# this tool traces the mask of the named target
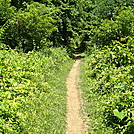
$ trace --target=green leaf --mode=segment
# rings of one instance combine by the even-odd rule
[[[6,109],[4,105],[2,104],[1,103],[0,108],[1,110],[5,110]]]
[[[0,75],[2,75],[2,72],[3,66],[0,66]]]
[[[134,111],[131,111],[132,115],[131,119],[132,118],[134,121]]]
[[[102,130],[98,130],[97,133],[98,134],[103,134]]]
[[[134,76],[134,67],[130,72],[129,74],[133,76]]]
[[[113,109],[114,116],[115,116],[122,120],[126,115],[126,112],[122,112],[124,111],[120,112],[117,110],[119,109],[115,109],[114,111]]]

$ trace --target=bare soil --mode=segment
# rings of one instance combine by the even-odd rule
[[[70,72],[66,82],[67,88],[68,89],[67,92],[67,130],[66,134],[87,134],[86,130],[86,126],[83,120],[83,118],[81,112],[81,108],[82,100],[80,96],[80,91],[78,87],[79,77],[79,69],[80,59],[77,59],[72,68]]]

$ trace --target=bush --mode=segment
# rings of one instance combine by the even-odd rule
[[[25,133],[54,133],[55,130],[58,133],[62,133],[65,129],[65,119],[64,121],[66,108],[65,94],[66,96],[65,80],[68,72],[71,66],[70,58],[69,58],[65,49],[57,48],[51,48],[41,52],[28,52],[27,54],[23,53],[19,53],[12,50],[7,51],[5,50],[0,50],[0,85],[1,89],[0,96],[0,133],[8,133],[12,134]],[[60,123],[57,121],[60,120]]]
[[[90,38],[91,45],[93,44],[98,47],[103,48],[105,46],[112,46],[113,39],[121,42],[122,43],[126,44],[127,42],[128,36],[131,37],[133,36],[133,22],[134,18],[133,13],[133,9],[130,7],[123,7],[121,8],[115,8],[115,10],[112,18],[110,19],[104,19],[100,20],[99,24],[96,26],[92,25],[91,27],[90,36],[91,40]],[[87,45],[89,45],[88,43]]]
[[[112,47],[107,47],[106,49],[102,50],[97,50],[93,52],[92,53],[92,54],[86,57],[84,62],[82,66],[82,79],[83,79],[81,84],[84,92],[85,99],[87,103],[85,104],[87,105],[86,109],[88,116],[92,118],[93,126],[95,133],[120,133],[125,134],[129,133],[132,134],[133,132],[133,125],[134,121],[133,117],[134,103],[134,99],[133,94],[134,96],[133,87],[134,87],[133,76],[129,74],[131,70],[134,66],[133,65],[133,44],[131,44],[132,40],[127,44],[123,44],[119,42]]]
[[[8,19],[12,18],[12,17],[14,14],[16,9],[14,8],[16,7],[11,6],[10,2],[12,1],[10,0],[0,0],[0,26],[2,26]]]
[[[7,44],[8,45],[12,48],[14,49],[15,48],[23,49],[24,52],[26,52],[30,51],[34,49],[37,50],[37,49],[41,49],[44,45],[47,46],[51,45],[50,40],[48,39],[51,34],[56,28],[53,24],[56,22],[50,14],[50,11],[51,9],[42,4],[35,2],[31,4],[27,6],[27,8],[23,11],[19,11],[10,19],[5,23],[3,27],[4,31],[2,35],[3,43]]]

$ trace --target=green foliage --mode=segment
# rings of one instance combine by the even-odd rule
[[[24,11],[19,11],[13,18],[8,20],[6,24],[4,26],[4,32],[2,36],[3,38],[3,42],[8,45],[12,48],[21,48],[25,51],[29,51],[35,49],[39,49],[43,47],[45,45],[49,45],[50,43],[48,39],[48,38],[52,32],[52,31],[56,29],[54,25],[53,24],[55,21],[49,13],[50,13],[50,9],[48,9],[45,5],[37,3],[33,3],[33,4],[27,6],[27,9]]]
[[[106,123],[107,125],[112,127],[113,129],[114,127],[115,132],[122,133],[126,133],[124,134],[128,133],[132,134],[134,132],[133,129],[134,125],[133,127],[134,120],[133,119],[134,114],[133,116],[134,104],[133,106],[134,98],[133,96],[134,92],[132,91],[128,91],[127,89],[127,92],[123,93],[116,93],[110,96],[105,105],[105,109],[104,116],[105,117],[107,121]]]
[[[30,52],[26,54],[22,53],[18,53],[12,50],[9,51],[3,50],[0,51],[0,80],[1,86],[0,84],[1,89],[0,96],[0,133],[5,133],[5,134],[9,133],[13,134],[24,133],[52,133],[56,132],[60,134],[64,132],[65,128],[65,120],[66,102],[65,97],[66,93],[65,80],[68,72],[71,66],[71,61],[67,54],[65,49],[58,48],[56,49],[47,49],[41,52]]]
[[[130,7],[122,7],[121,9],[117,8],[115,9],[115,13],[113,14],[113,18],[109,20],[110,19],[106,19],[100,20],[101,23],[99,25],[95,26],[91,26],[90,37],[90,44],[99,47],[109,46],[112,45],[113,40],[115,40],[120,41],[120,42],[125,44],[130,37],[133,36],[133,27],[134,22],[133,9]]]
[[[44,46],[44,42],[51,45],[56,46],[60,46],[67,47],[72,53],[76,49],[83,51],[88,48],[94,46],[92,47],[110,45],[112,42],[112,40],[119,40],[123,38],[127,38],[128,36],[132,37],[133,27],[133,0],[127,0],[122,1],[118,0],[105,1],[99,0],[77,0],[79,1],[73,0],[68,1],[50,0],[41,0],[37,2],[34,0],[15,0],[17,1],[12,0],[6,1],[2,0],[3,6],[1,6],[1,11],[2,24],[0,24],[5,26],[4,27],[5,32],[2,37],[5,44],[9,45],[13,48],[17,47],[23,49],[27,51],[32,50],[35,48],[42,48]],[[9,21],[4,25],[5,21],[5,20]],[[15,7],[19,10],[14,11]]]
[[[87,102],[85,110],[92,122],[89,126],[93,126],[92,132],[96,134],[96,133],[101,134],[107,134],[107,133],[111,134],[115,133],[124,134],[134,134],[134,120],[133,115],[134,105],[134,94],[133,89],[134,85],[133,78],[134,46],[133,31],[134,23],[133,10],[133,6],[132,1],[106,1],[96,0],[92,1],[94,5],[90,16],[93,19],[89,21],[89,25],[90,29],[86,40],[87,54],[88,54],[82,64],[82,73],[81,75],[82,81],[81,85],[83,89],[85,102]]]
[[[117,6],[118,8],[131,6],[132,7],[134,6],[133,4],[133,0],[109,0],[111,1],[105,0],[93,0],[94,2],[92,3],[96,6],[95,7],[93,11],[93,14],[96,16],[101,18],[102,19],[108,19],[112,18],[114,11],[114,10]]]
[[[113,63],[118,67],[123,66],[121,65],[125,66],[132,65],[134,60],[134,53],[133,55],[134,48],[134,44],[129,43],[127,44],[123,44],[117,41],[113,42],[114,45],[113,46],[110,50],[109,48],[110,52],[109,50],[111,56],[112,62]]]
[[[65,97],[64,99],[65,92],[61,90],[56,90],[63,88],[59,83],[63,80],[54,75],[57,74],[61,78],[59,73],[64,72],[64,68],[63,63],[68,61],[69,59],[64,49],[48,49],[48,47],[57,47],[61,46],[67,48],[69,55],[73,57],[73,52],[78,51],[82,52],[86,49],[88,55],[83,64],[83,77],[82,75],[85,98],[87,102],[87,111],[92,115],[93,121],[93,128],[94,132],[99,134],[106,133],[119,133],[124,134],[133,133],[134,124],[133,113],[134,106],[133,93],[133,81],[134,41],[133,37],[134,25],[134,8],[133,0],[82,0],[71,0],[67,1],[53,0],[26,0],[0,0],[0,45],[1,55],[0,76],[2,92],[1,93],[0,105],[1,124],[0,128],[2,133],[64,133],[64,124],[64,114],[58,110],[59,106],[65,110]],[[15,52],[9,48],[16,49],[19,53]],[[39,49],[42,52],[34,52]],[[21,53],[22,52],[27,52],[27,54]],[[63,108],[61,105],[63,102]],[[7,49],[11,52],[6,51]],[[44,111],[43,109],[48,109]]]
[[[124,134],[128,133],[132,134],[134,125],[133,127],[134,119],[133,121],[134,99],[133,94],[134,94],[133,90],[134,84],[133,79],[132,72],[134,58],[133,51],[133,44],[123,44],[119,43],[112,47],[110,47],[105,48],[107,49],[94,51],[91,55],[86,58],[82,66],[83,72],[81,78],[82,76],[83,81],[82,85],[85,96],[85,100],[89,103],[87,103],[87,107],[86,109],[89,115],[92,119],[93,125],[95,124],[94,129],[95,133],[101,129],[103,133],[120,133]],[[89,112],[92,110],[94,112]]]
[[[12,5],[10,4],[11,0],[0,0],[0,26],[4,24],[6,21],[12,17],[15,11],[15,8],[10,6]]]

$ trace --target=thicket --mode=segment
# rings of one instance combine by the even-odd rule
[[[12,49],[17,48],[21,49],[25,52],[27,52],[33,50],[37,50],[41,49],[45,46],[49,46],[50,47],[52,46],[57,47],[61,46],[67,48],[67,49],[70,54],[78,47],[82,49],[81,44],[82,41],[84,37],[85,32],[84,30],[86,26],[86,20],[88,13],[86,13],[83,9],[84,4],[90,4],[90,2],[81,0],[58,1],[58,0],[55,1],[51,0],[41,0],[37,2],[35,1],[37,0],[23,0],[25,1],[20,0],[14,1],[16,0],[12,0],[4,1],[6,0],[1,0],[0,3],[0,21],[1,19],[0,28],[0,39],[1,45],[5,44],[11,47]]]
[[[66,93],[65,80],[72,63],[72,61],[69,57],[65,49],[57,48],[51,48],[41,52],[30,52],[26,54],[24,53],[19,53],[12,50],[9,51],[3,50],[0,51],[0,89],[1,87],[0,96],[0,133],[8,134],[25,133],[64,133],[65,129],[65,125],[66,101]]]
[[[133,40],[134,34],[134,13],[133,4],[126,1],[120,1],[113,5],[112,1],[104,1],[99,3],[99,7],[94,8],[92,13],[92,17],[95,20],[90,21],[91,23],[88,40],[85,42],[87,47],[87,57],[83,61],[82,66],[81,64],[82,72],[81,76],[82,80],[81,85],[83,89],[86,106],[85,110],[91,120],[89,133],[96,133],[100,134],[109,133],[114,134],[112,133],[118,134],[116,133],[123,134],[134,134],[134,68],[134,38]]]

